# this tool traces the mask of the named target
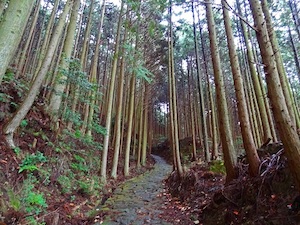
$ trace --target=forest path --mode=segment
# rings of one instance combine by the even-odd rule
[[[94,225],[102,224],[103,225],[142,225],[146,224],[157,225],[170,225],[159,216],[162,214],[164,205],[167,200],[166,196],[163,195],[164,187],[163,180],[172,172],[172,166],[166,163],[167,162],[160,157],[152,154],[152,156],[156,162],[154,167],[155,168],[139,176],[129,180],[115,190],[114,195],[106,201],[105,205],[100,208],[100,210],[109,212],[102,223],[99,222]]]

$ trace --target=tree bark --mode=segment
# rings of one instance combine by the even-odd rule
[[[257,30],[257,37],[264,65],[268,90],[268,93],[274,114],[275,121],[278,128],[279,134],[284,146],[290,169],[295,179],[296,185],[300,191],[300,143],[299,137],[296,131],[295,125],[292,120],[286,105],[285,98],[283,93],[275,59],[275,55],[272,48],[265,20],[263,16],[263,12],[261,4],[258,0],[249,0],[251,9],[253,15],[255,26]]]
[[[12,59],[17,48],[19,44],[26,25],[34,4],[36,0],[28,0],[24,1],[16,0],[10,0],[8,7],[5,11],[2,19],[0,23],[0,83],[1,84],[4,75],[9,64]]]
[[[203,140],[203,146],[205,154],[205,158],[207,162],[210,162],[210,155],[208,143],[208,137],[207,126],[205,109],[204,104],[203,87],[202,80],[200,72],[200,67],[199,50],[197,37],[196,32],[196,27],[194,11],[194,0],[192,3],[193,24],[194,42],[196,59],[196,63],[198,82],[198,87],[200,102],[200,113],[201,113],[200,117],[201,117]]]
[[[223,15],[225,26],[226,33],[229,52],[232,72],[234,81],[235,90],[237,101],[238,112],[240,124],[244,146],[249,164],[250,174],[254,176],[258,176],[260,162],[255,146],[254,140],[252,135],[246,101],[243,82],[240,69],[238,56],[236,51],[232,29],[228,10],[227,8],[229,7],[226,1],[222,0]]]
[[[34,100],[38,93],[42,83],[47,73],[51,63],[54,56],[54,53],[60,38],[62,34],[64,25],[65,25],[67,16],[72,6],[73,2],[72,0],[68,0],[66,4],[63,12],[60,17],[59,22],[57,26],[51,39],[47,53],[44,61],[39,71],[38,75],[34,81],[25,99],[13,117],[5,126],[3,130],[10,147],[14,148],[15,146],[13,139],[13,135],[15,131],[19,126],[21,122],[25,117],[33,104]]]
[[[118,23],[117,33],[114,52],[113,63],[112,67],[110,84],[109,88],[108,97],[107,114],[105,126],[106,130],[106,134],[104,138],[104,141],[102,153],[101,175],[101,181],[105,183],[106,183],[107,164],[108,152],[109,143],[112,117],[112,112],[113,102],[115,90],[115,82],[117,70],[117,68],[119,56],[120,40],[122,23],[122,16],[124,5],[124,0],[122,0],[121,6]]]
[[[76,0],[73,6],[72,13],[71,11],[70,23],[67,30],[67,33],[62,52],[63,52],[63,57],[60,62],[60,71],[64,70],[67,71],[69,70],[69,61],[68,61],[71,57],[74,41],[75,39],[76,25],[80,4],[80,0]],[[47,112],[48,111],[52,118],[52,122],[56,123],[58,119],[58,115],[59,109],[61,105],[63,93],[64,93],[67,83],[67,77],[63,72],[59,72],[56,77],[56,79],[52,93],[50,99],[48,108]]]
[[[226,181],[227,183],[234,179],[237,175],[235,170],[237,159],[233,141],[228,112],[228,108],[226,100],[224,82],[221,66],[220,57],[217,42],[215,26],[215,22],[213,16],[212,6],[210,1],[206,0],[206,13],[208,24],[210,43],[211,55],[213,64],[214,76],[216,88],[216,95],[218,112],[219,126],[220,135],[222,146],[223,153],[224,157],[224,162],[226,170]]]

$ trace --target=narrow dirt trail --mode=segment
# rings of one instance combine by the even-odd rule
[[[105,205],[100,208],[100,210],[109,212],[103,222],[99,222],[94,225],[100,224],[105,225],[142,225],[146,224],[157,225],[167,225],[171,224],[161,219],[162,209],[167,199],[162,193],[164,189],[163,180],[172,172],[172,167],[168,164],[159,156],[152,155],[156,162],[153,169],[135,178],[129,180],[115,190],[114,195],[106,201]]]

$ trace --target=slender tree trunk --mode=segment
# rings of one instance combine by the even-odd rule
[[[55,17],[58,7],[60,0],[55,0],[53,8],[51,14],[45,33],[43,43],[40,49],[38,56],[38,62],[35,68],[34,75],[30,78],[33,80],[38,75],[38,71],[39,71],[41,67],[48,49],[49,47],[49,43],[52,32],[55,22]]]
[[[117,34],[116,39],[115,46],[111,76],[110,85],[108,94],[108,98],[107,113],[105,126],[106,130],[106,134],[104,138],[104,141],[102,153],[101,175],[101,180],[105,183],[106,183],[107,163],[108,153],[108,149],[110,137],[111,124],[112,120],[112,112],[113,104],[115,89],[115,83],[117,68],[119,56],[120,36],[121,34],[122,21],[122,17],[124,5],[124,0],[122,0],[121,6],[118,23]]]
[[[194,105],[195,101],[193,99],[193,89],[192,84],[194,83],[191,71],[192,70],[191,63],[188,63],[188,83],[189,105],[190,115],[191,121],[192,139],[192,157],[193,155],[192,161],[195,161],[197,158],[197,151],[196,142],[195,125],[195,120]]]
[[[222,144],[222,148],[224,157],[224,162],[227,174],[226,178],[226,182],[229,182],[234,179],[237,175],[235,170],[237,159],[233,141],[232,137],[232,133],[229,121],[228,109],[226,100],[224,82],[221,67],[219,52],[217,44],[215,25],[212,8],[211,2],[208,0],[206,0],[206,11],[210,41],[210,46],[212,57],[213,66],[216,89],[216,93],[218,112],[219,126],[220,136]]]
[[[203,35],[202,28],[200,25],[199,11],[197,11],[198,17],[199,28],[201,41],[202,45],[201,47],[202,51],[202,55],[204,63],[205,72],[206,76],[207,86],[209,102],[210,107],[209,108],[210,114],[211,112],[210,121],[211,125],[212,145],[212,154],[211,159],[214,160],[218,158],[218,140],[217,142],[218,136],[216,121],[215,109],[214,105],[216,104],[214,103],[213,90],[211,86],[209,74],[208,69],[208,63],[205,51],[205,43]]]
[[[76,24],[78,15],[78,11],[80,6],[80,0],[76,0],[73,6],[72,13],[71,11],[70,23],[68,27],[67,34],[62,52],[63,52],[63,58],[60,62],[60,71],[56,77],[56,81],[50,99],[49,103],[48,110],[47,110],[52,117],[52,121],[55,123],[57,122],[59,109],[61,105],[63,94],[65,90],[67,83],[67,76],[61,71],[68,71],[69,69],[69,60],[71,57],[74,41],[76,29]]]
[[[43,62],[39,72],[30,89],[22,104],[19,108],[16,113],[13,117],[5,126],[3,131],[6,136],[7,141],[12,148],[16,147],[15,146],[13,140],[13,135],[15,131],[19,126],[21,122],[25,117],[30,109],[38,93],[42,83],[48,71],[50,65],[54,56],[55,49],[57,48],[58,43],[63,31],[64,26],[66,22],[67,15],[68,15],[73,3],[73,0],[68,0],[64,8],[64,10],[60,17],[59,22],[55,30],[50,42],[49,47],[44,62]]]
[[[291,43],[294,56],[295,63],[297,71],[297,76],[300,83],[300,60],[298,55],[298,51],[297,51],[293,37],[291,33],[291,30],[289,26],[289,36]]]
[[[172,17],[171,19],[172,11],[172,0],[170,0],[169,3],[169,35],[169,69],[170,99],[170,106],[171,122],[171,126],[172,140],[174,149],[173,153],[175,158],[176,164],[175,162],[176,167],[175,167],[180,178],[181,177],[183,176],[183,170],[180,157],[179,137],[178,124],[177,103],[175,74],[174,71],[174,63],[173,42],[173,38]]]
[[[20,74],[23,75],[25,71],[24,70],[24,66],[27,56],[28,58],[29,46],[31,42],[32,44],[34,30],[36,26],[37,21],[39,14],[41,0],[38,0],[38,2],[35,7],[34,18],[31,24],[30,30],[28,35],[27,36],[27,41],[26,39],[25,45],[22,49],[20,61],[18,63],[18,69],[16,73],[16,78],[18,78]]]
[[[116,101],[117,101],[117,105],[115,125],[115,135],[116,135],[114,143],[114,155],[112,168],[111,177],[115,179],[117,178],[117,170],[118,164],[121,145],[121,123],[121,119],[125,117],[122,110],[125,105],[123,103],[124,89],[124,85],[125,65],[125,61],[124,57],[121,58],[120,67],[120,73],[118,86],[118,90],[119,92]],[[124,32],[125,34],[123,38],[123,45],[125,45],[127,36],[127,31],[126,28]],[[125,55],[125,49],[123,46],[122,50],[122,54],[120,55]],[[128,20],[128,14],[127,12],[126,20]]]
[[[226,1],[222,0],[223,15],[225,26],[226,33],[229,52],[232,72],[233,76],[235,89],[237,100],[237,104],[240,124],[244,146],[249,164],[250,173],[254,176],[258,175],[260,162],[256,149],[250,125],[249,116],[247,108],[243,82],[240,69],[238,57],[235,46],[233,33],[232,31],[228,8],[229,7]]]
[[[268,31],[265,20],[263,16],[262,6],[258,0],[249,0],[251,9],[253,15],[255,26],[257,30],[257,37],[261,52],[262,58],[265,67],[266,78],[268,89],[268,93],[274,114],[275,119],[281,139],[284,145],[286,154],[291,171],[294,176],[298,189],[300,190],[300,142],[299,137],[296,131],[295,125],[291,118],[286,104],[284,95],[281,88],[281,84],[277,68],[275,59],[275,55],[273,51],[269,37]]]
[[[296,33],[297,32],[298,38],[300,41],[300,20],[298,14],[298,10],[296,6],[297,6],[296,1],[291,0],[287,0],[293,17],[293,21],[295,26]]]
[[[198,86],[200,102],[200,109],[201,117],[203,140],[203,146],[205,154],[205,158],[208,163],[210,160],[210,156],[208,142],[207,122],[206,121],[206,114],[204,105],[203,88],[202,80],[200,72],[200,67],[199,50],[197,37],[196,32],[196,28],[194,10],[194,2],[193,0],[192,5],[193,22],[194,42],[196,59],[196,63],[198,82]]]
[[[146,165],[146,156],[148,144],[148,127],[149,109],[148,101],[149,97],[149,90],[148,83],[147,85],[144,81],[145,88],[144,99],[143,98],[144,104],[142,105],[144,105],[143,126],[143,133],[141,139],[142,137],[142,143],[141,160],[141,165],[144,166]]]
[[[266,108],[266,106],[264,102],[264,94],[261,85],[260,85],[258,76],[255,67],[254,63],[255,63],[253,54],[252,50],[250,46],[248,33],[246,29],[246,27],[243,21],[241,21],[241,25],[244,39],[246,45],[248,62],[251,76],[258,105],[263,127],[264,135],[264,141],[265,141],[272,137],[270,126],[268,120]],[[239,2],[237,2],[239,12],[241,15],[241,11]]]
[[[98,30],[99,30],[98,34],[96,47],[93,59],[92,67],[91,71],[92,75],[92,82],[96,85],[97,76],[98,72],[99,54],[100,50],[102,33],[102,29],[104,21],[105,4],[106,0],[103,0],[101,10],[101,16],[99,25]],[[92,125],[94,114],[96,102],[96,94],[97,90],[92,90],[91,97],[91,106],[89,109],[89,111],[87,121],[87,130],[86,134],[89,136],[93,135],[92,134]]]
[[[36,0],[28,0],[24,1],[16,0],[10,0],[8,7],[5,11],[0,23],[0,83],[1,84],[4,75],[9,64],[12,59],[19,44],[21,40],[22,35],[24,31],[29,17],[34,4]]]
[[[287,77],[283,64],[283,61],[281,55],[277,38],[275,33],[273,27],[271,16],[270,14],[268,5],[267,0],[261,0],[262,8],[264,14],[269,36],[275,57],[275,58],[277,69],[281,83],[281,87],[283,91],[288,109],[292,120],[295,124],[297,128],[300,128],[300,119],[295,104]]]
[[[135,73],[134,75],[133,73],[131,77],[130,88],[129,102],[128,123],[128,128],[126,140],[125,156],[124,165],[124,174],[125,176],[129,176],[129,167],[130,149],[132,136],[133,130],[133,116],[134,112],[135,96],[136,77]],[[137,43],[138,45],[138,40],[137,38],[136,45]],[[135,135],[134,138],[136,138]],[[137,45],[136,46],[137,49]]]
[[[88,51],[89,49],[88,48],[90,44],[89,39],[90,41],[90,37],[92,22],[93,17],[92,16],[94,5],[95,0],[91,0],[88,17],[86,28],[84,35],[81,52],[80,59],[80,63],[82,71],[87,71],[87,64],[88,60],[87,59]],[[73,99],[71,110],[71,111],[74,115],[78,110],[76,109],[81,107],[80,106],[82,105],[78,104],[79,96],[79,88],[77,84],[75,84],[72,89],[74,90],[72,91],[73,97],[72,95]],[[71,120],[70,119],[67,126],[69,130],[71,130],[73,125],[73,121]],[[80,129],[83,130],[85,129]]]

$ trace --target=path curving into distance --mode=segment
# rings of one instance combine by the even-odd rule
[[[172,166],[166,163],[160,156],[152,155],[155,161],[154,169],[150,170],[139,176],[131,179],[127,181],[121,186],[116,189],[113,196],[107,200],[105,204],[98,210],[109,211],[109,216],[101,223],[99,222],[93,225],[143,225],[147,224],[156,225],[172,225],[161,219],[160,215],[163,213],[162,208],[166,201],[166,197],[162,195],[164,188],[163,180],[172,172]]]

